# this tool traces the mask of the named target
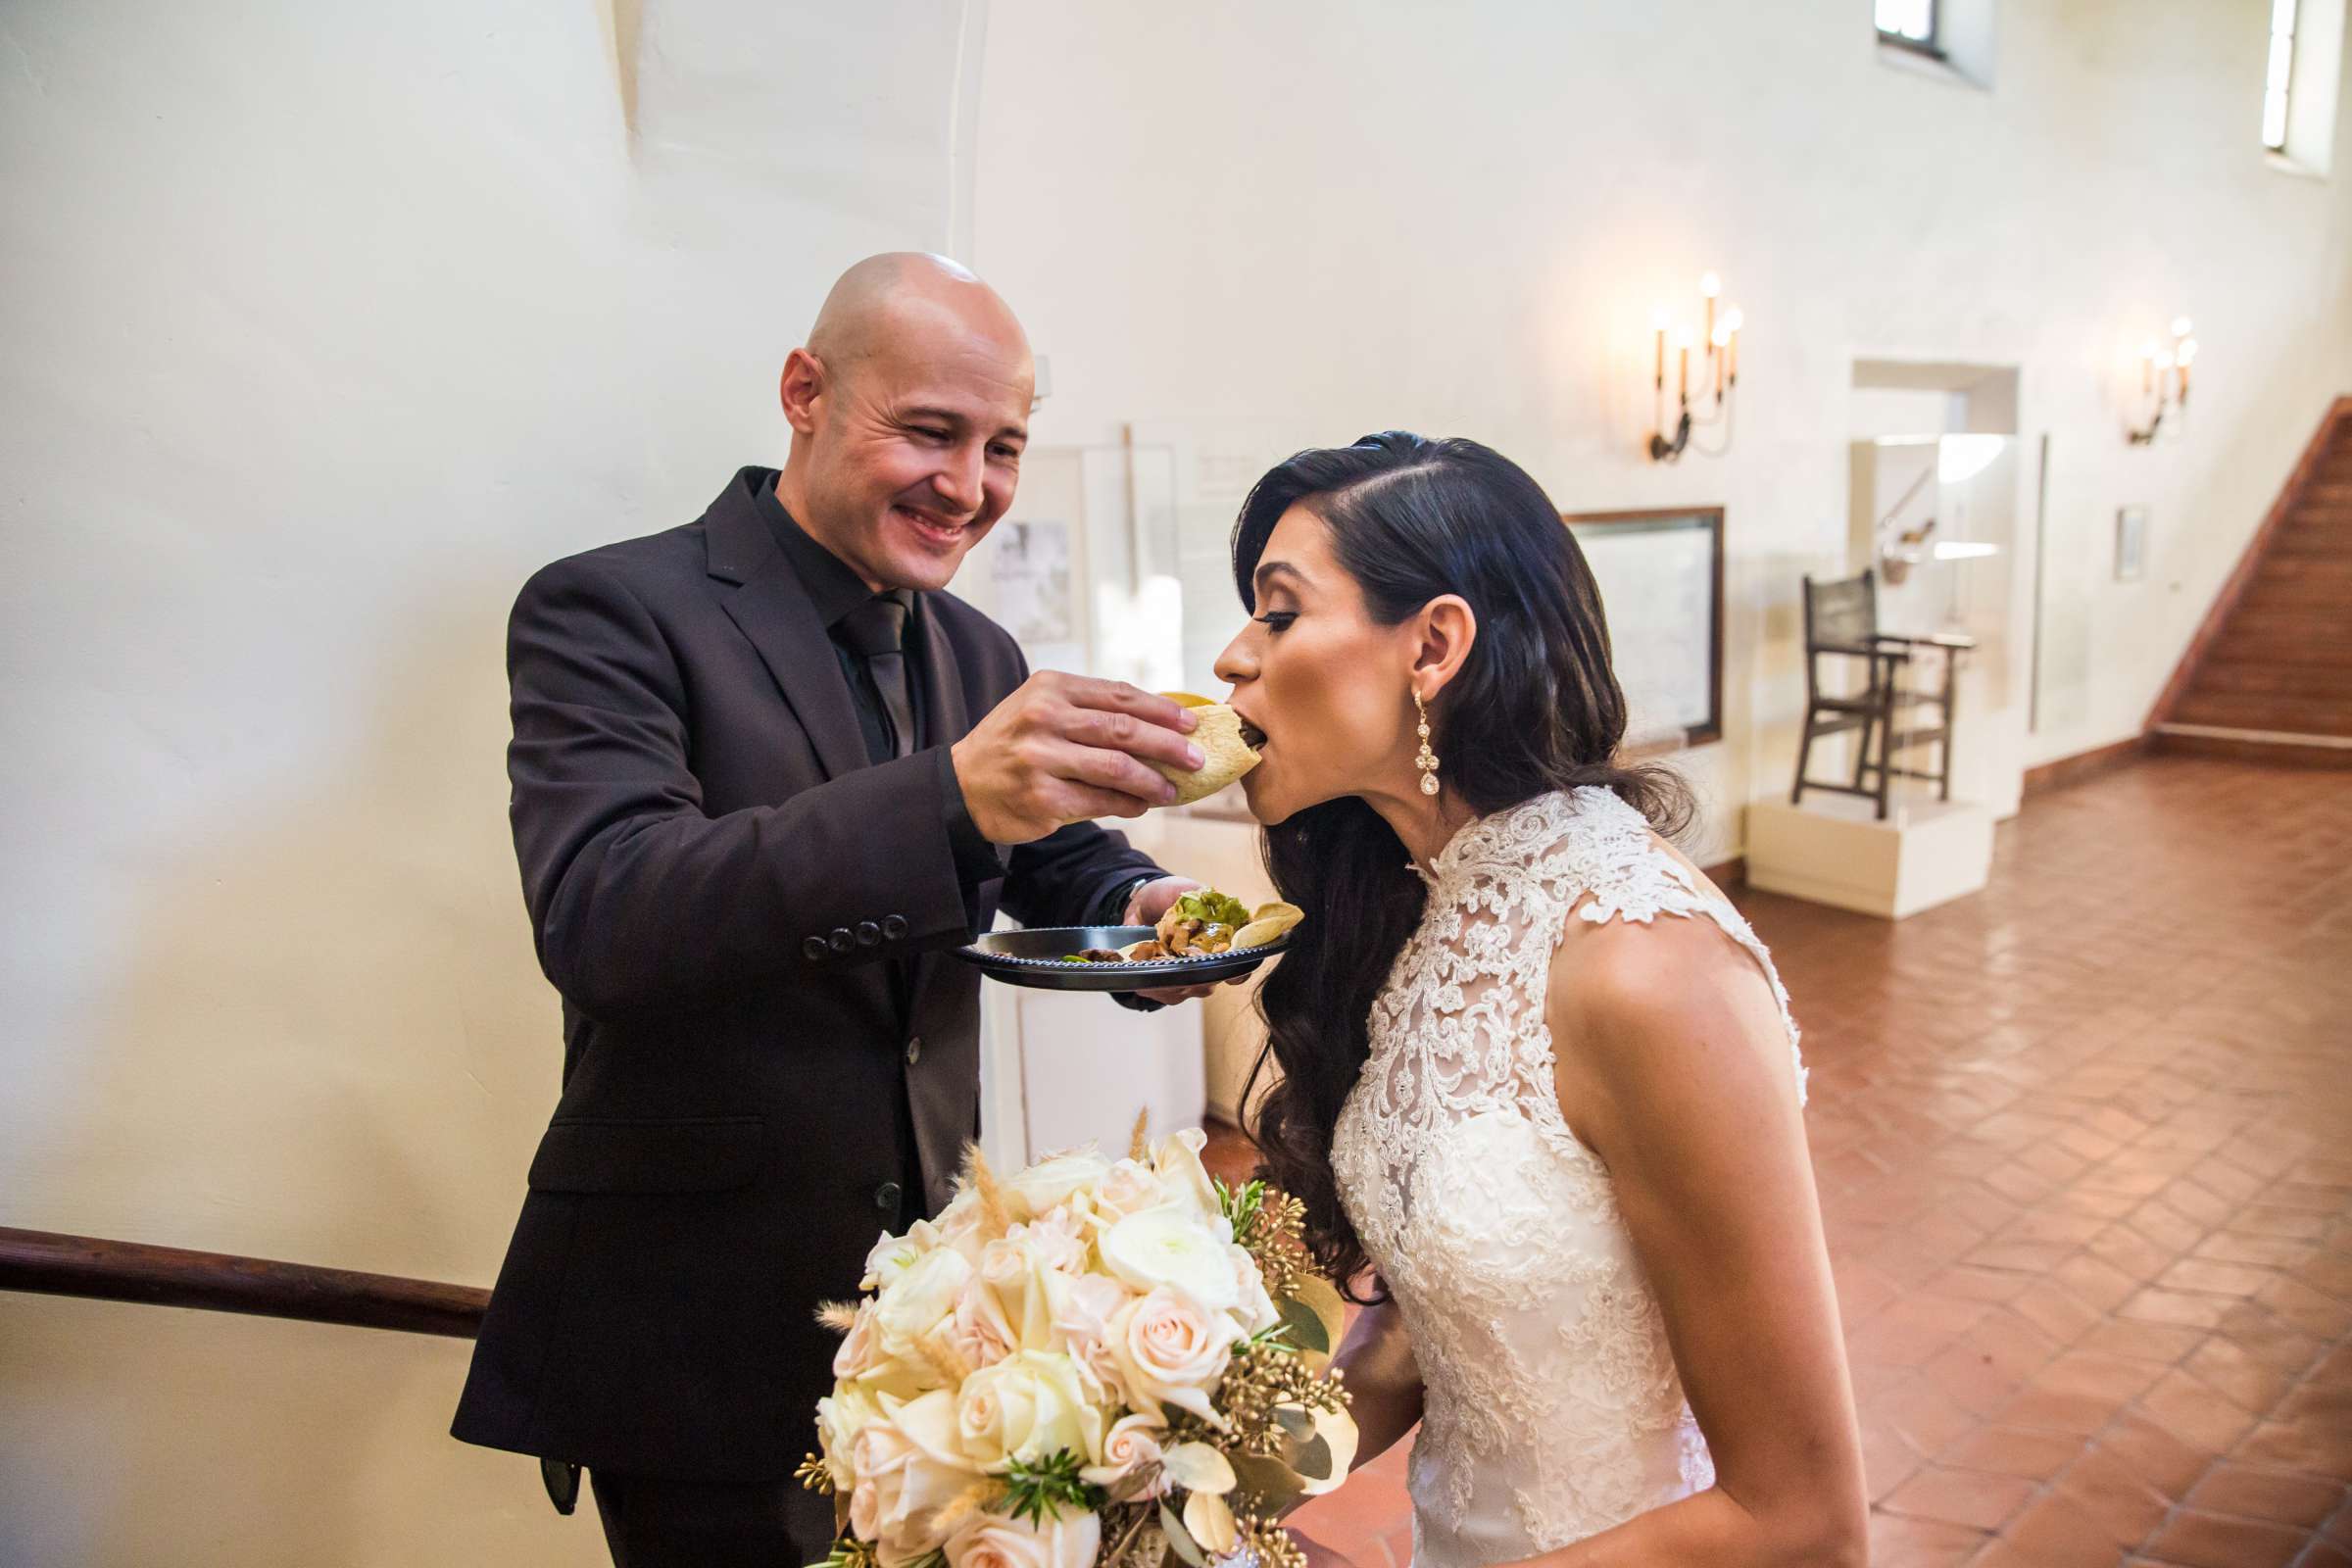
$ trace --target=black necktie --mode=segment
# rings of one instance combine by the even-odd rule
[[[914,723],[904,653],[904,636],[909,608],[896,597],[880,596],[864,601],[839,622],[845,642],[862,662],[882,702],[894,731],[895,757],[905,758],[914,752]]]

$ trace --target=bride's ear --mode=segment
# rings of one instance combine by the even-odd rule
[[[1413,688],[1426,701],[1434,701],[1459,670],[1476,639],[1478,629],[1475,612],[1461,596],[1449,594],[1434,599],[1419,612],[1416,622],[1418,638],[1411,673]]]

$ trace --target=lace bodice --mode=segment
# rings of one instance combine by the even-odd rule
[[[1618,1211],[1610,1174],[1569,1129],[1556,1097],[1552,1041],[1543,1013],[1551,957],[1573,919],[1649,922],[1660,915],[1708,917],[1754,957],[1775,990],[1795,1058],[1796,1033],[1777,972],[1748,923],[1657,843],[1641,814],[1606,790],[1592,788],[1542,796],[1465,826],[1432,863],[1426,910],[1372,1008],[1369,1060],[1337,1124],[1332,1157],[1345,1205],[1404,1321],[1425,1386],[1424,1417],[1410,1471],[1418,1568],[1463,1568],[1534,1557],[1712,1484],[1713,1466],[1687,1403],[1657,1306]]]

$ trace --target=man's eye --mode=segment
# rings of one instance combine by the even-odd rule
[[[1000,461],[1010,463],[1017,462],[1021,455],[1020,449],[1000,445],[992,449],[992,456]]]
[[[943,428],[923,426],[912,427],[915,434],[936,442],[945,442],[951,438],[951,432]]]

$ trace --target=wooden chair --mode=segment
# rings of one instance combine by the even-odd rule
[[[1855,577],[1820,582],[1809,576],[1803,579],[1807,688],[1806,715],[1791,803],[1800,806],[1807,789],[1851,794],[1874,800],[1879,820],[1887,817],[1892,776],[1936,781],[1940,800],[1950,800],[1952,727],[1958,670],[1963,656],[1976,647],[1975,639],[1960,635],[1904,636],[1878,630],[1875,573],[1866,570]],[[1851,783],[1828,782],[1808,778],[1809,754],[1817,737],[1858,731]],[[1825,655],[1863,662],[1863,689],[1838,696],[1823,691],[1821,662]],[[1914,652],[1922,647],[1944,651],[1942,681],[1933,691],[1909,688]],[[1902,752],[1931,743],[1938,748],[1938,766],[1932,772],[1894,765]],[[1925,723],[1913,718],[1923,708],[1935,710]]]

